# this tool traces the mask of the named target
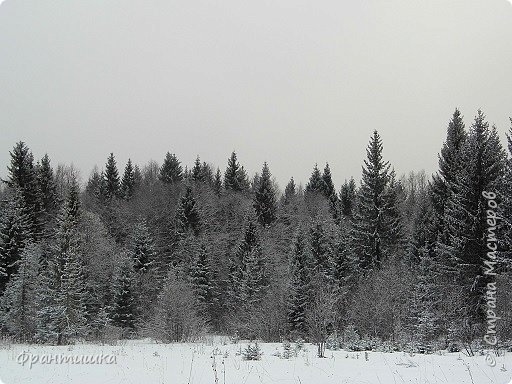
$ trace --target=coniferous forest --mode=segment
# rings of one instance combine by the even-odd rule
[[[438,153],[439,167],[433,176],[420,171],[398,176],[386,158],[385,143],[376,130],[370,135],[366,155],[361,148],[362,175],[349,175],[340,187],[332,182],[330,164],[313,164],[310,179],[304,187],[295,183],[293,177],[282,191],[272,178],[271,165],[263,162],[260,173],[249,175],[234,151],[220,169],[198,157],[194,164],[184,165],[170,149],[160,162],[118,164],[112,152],[80,184],[77,171],[71,166],[52,164],[51,153],[36,159],[26,142],[14,143],[1,191],[0,258],[0,331],[7,340],[53,344],[149,337],[166,342],[199,340],[204,334],[222,334],[238,338],[272,341],[301,340],[318,344],[319,351],[333,343],[350,342],[360,349],[383,343],[398,351],[407,348],[426,351],[444,348],[471,350],[488,330],[486,288],[490,270],[496,273],[496,314],[501,317],[496,330],[500,344],[512,339],[512,164],[512,125],[503,143],[480,110],[470,122],[456,110],[447,123],[446,137]],[[499,244],[489,263],[487,243],[489,227],[484,192],[495,193],[499,218],[493,232]]]

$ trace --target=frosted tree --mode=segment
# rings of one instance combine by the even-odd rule
[[[352,218],[355,210],[356,200],[356,186],[355,182],[352,177],[349,181],[345,180],[344,184],[342,185],[340,193],[340,197],[341,213],[346,217]]]
[[[130,158],[128,161],[126,165],[121,183],[121,195],[125,200],[130,201],[133,196],[135,192],[136,183],[135,176],[135,172]]]
[[[305,188],[305,192],[308,193],[313,193],[322,192],[324,189],[324,181],[321,174],[317,164],[315,164],[315,166],[311,175],[308,183]]]
[[[277,208],[276,195],[274,188],[272,184],[271,175],[267,163],[265,162],[262,169],[262,173],[255,194],[253,204],[258,222],[265,227],[270,225],[275,221]]]
[[[4,290],[6,285],[11,277],[16,271],[23,250],[32,237],[32,228],[29,210],[26,206],[22,193],[17,187],[10,191],[10,195],[2,211],[2,220],[0,230],[0,294]]]
[[[367,149],[367,158],[364,162],[362,180],[357,200],[357,210],[353,221],[352,238],[352,247],[355,253],[360,258],[359,266],[363,271],[377,267],[390,255],[390,249],[395,245],[390,242],[396,229],[390,219],[390,206],[386,194],[390,178],[390,166],[388,162],[383,161],[382,154],[383,147],[381,139],[377,131],[374,132]]]
[[[186,237],[187,233],[191,233],[195,236],[199,235],[201,228],[201,224],[198,207],[192,191],[192,187],[187,186],[184,194],[181,198],[176,214],[176,231],[179,237]]]
[[[177,183],[183,180],[183,170],[180,162],[175,154],[171,154],[167,152],[163,163],[160,169],[159,174],[159,179],[164,183],[169,184],[173,183]]]
[[[34,337],[36,330],[36,317],[38,301],[37,296],[40,289],[38,282],[39,266],[41,255],[41,251],[39,247],[33,243],[29,243],[23,250],[17,271],[9,281],[4,293],[0,298],[0,325],[2,330],[17,340],[24,341],[29,341]]]
[[[116,161],[112,152],[108,158],[105,168],[102,193],[107,200],[121,196],[121,184],[117,167]]]
[[[113,300],[110,315],[111,323],[116,326],[122,328],[125,333],[133,331],[135,327],[137,319],[137,305],[136,296],[134,291],[133,280],[134,280],[132,263],[128,260],[122,260],[116,272],[113,285]]]
[[[228,164],[224,176],[224,185],[225,189],[237,192],[244,191],[249,189],[249,184],[246,171],[244,169],[238,162],[236,153],[233,151],[229,159],[228,160]]]

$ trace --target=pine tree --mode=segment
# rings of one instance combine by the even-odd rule
[[[271,175],[266,161],[263,166],[262,172],[255,195],[253,205],[259,223],[264,227],[272,224],[275,220],[277,207],[275,191],[271,179]]]
[[[132,164],[131,159],[128,159],[124,172],[121,184],[121,195],[125,200],[129,201],[133,197],[135,190],[136,182],[134,169]]]
[[[119,175],[115,159],[113,153],[111,153],[107,160],[105,168],[104,177],[104,183],[103,194],[106,199],[110,199],[120,197],[121,193],[121,187]]]
[[[197,156],[193,167],[191,172],[191,176],[194,181],[200,182],[204,182],[205,180],[204,176],[201,162],[199,156]]]
[[[322,178],[322,176],[318,167],[316,163],[315,166],[308,183],[306,186],[305,191],[307,193],[315,193],[322,192],[324,189],[324,182]]]
[[[352,177],[349,181],[345,180],[345,181],[341,188],[340,195],[341,210],[342,214],[346,217],[352,218],[355,210],[356,200],[356,186],[355,182]]]
[[[331,270],[328,239],[327,240],[322,223],[316,222],[311,226],[310,231],[310,249],[312,260],[313,265],[312,266],[315,273],[319,273],[328,276]]]
[[[23,249],[32,238],[32,229],[29,211],[25,204],[21,190],[15,188],[12,193],[3,210],[2,219],[2,224],[0,227],[0,293],[4,291],[6,285],[12,276],[16,273]]]
[[[178,236],[183,237],[190,231],[194,236],[198,236],[200,232],[201,228],[201,223],[199,213],[196,202],[193,195],[192,188],[187,185],[185,193],[180,200],[180,204],[177,210],[176,217],[176,229]]]
[[[168,184],[177,183],[183,180],[184,176],[183,175],[183,170],[180,162],[177,158],[175,154],[171,154],[167,152],[163,165],[160,169],[159,178],[162,182]]]
[[[290,272],[291,276],[288,301],[288,323],[290,334],[294,337],[305,337],[307,332],[306,319],[306,312],[309,301],[310,292],[311,264],[307,247],[306,239],[303,233],[299,232],[295,241],[293,252],[290,264]]]
[[[224,185],[225,189],[237,192],[241,191],[248,190],[249,184],[246,173],[243,167],[238,162],[236,153],[233,151],[229,159],[228,160],[228,164],[224,176]]]
[[[390,178],[389,170],[390,166],[388,162],[384,162],[382,158],[382,151],[383,147],[381,139],[377,131],[374,132],[367,149],[367,158],[364,162],[362,182],[359,192],[357,211],[353,222],[352,237],[351,241],[353,250],[360,260],[360,267],[362,271],[379,267],[383,260],[390,256],[390,249],[395,245],[391,241],[396,230],[392,225],[394,221],[390,220],[389,204],[386,195],[388,185]]]

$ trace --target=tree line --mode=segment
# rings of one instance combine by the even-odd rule
[[[184,167],[175,154],[167,153],[161,165],[152,161],[140,168],[129,159],[121,174],[112,153],[101,170],[95,167],[83,189],[79,185],[77,171],[62,164],[53,169],[48,154],[36,161],[26,143],[18,142],[11,151],[7,177],[0,192],[0,331],[11,340],[56,344],[133,337],[151,337],[165,341],[194,340],[209,332],[271,341],[300,339],[317,343],[321,355],[326,343],[336,343],[356,338],[367,345],[389,343],[396,348],[413,347],[421,351],[460,346],[470,346],[484,336],[486,324],[486,239],[487,231],[485,191],[497,193],[498,212],[496,265],[498,290],[497,305],[501,319],[498,325],[499,339],[505,342],[512,336],[512,310],[508,305],[512,296],[511,254],[512,248],[512,126],[507,137],[507,150],[502,146],[495,127],[491,127],[480,110],[468,129],[458,109],[448,123],[446,139],[439,153],[439,170],[431,177],[420,171],[398,177],[389,162],[384,159],[383,142],[376,130],[369,139],[359,185],[351,177],[336,190],[328,163],[322,170],[316,164],[304,189],[291,178],[282,192],[273,180],[268,163],[264,163],[260,172],[250,177],[233,151],[224,172],[197,158],[192,167]]]

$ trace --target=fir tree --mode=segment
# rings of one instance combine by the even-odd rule
[[[197,156],[193,167],[191,172],[191,176],[194,181],[200,182],[204,182],[205,180],[205,176],[203,173],[203,169],[199,156]]]
[[[271,175],[266,161],[263,166],[262,172],[255,195],[253,205],[259,223],[263,226],[268,226],[274,222],[276,218],[276,214],[277,206],[275,192],[271,179]]]
[[[103,194],[106,199],[110,199],[120,197],[121,193],[121,187],[119,175],[115,159],[113,153],[111,153],[107,160],[105,168],[104,177],[104,183]]]
[[[42,209],[49,214],[54,213],[57,208],[58,204],[57,192],[55,180],[53,172],[48,155],[46,154],[41,160],[40,164],[37,168],[37,173],[36,175],[37,183],[40,193],[40,200],[42,205]]]
[[[38,286],[39,262],[41,255],[40,249],[31,242],[24,249],[21,256],[17,272],[14,274],[7,285],[4,295],[0,297],[0,322],[2,330],[17,340],[26,341],[31,340],[36,331],[36,325],[35,321],[37,308],[37,295],[40,287]]]
[[[467,137],[463,120],[459,110],[456,109],[448,125],[446,142],[444,143],[439,156],[439,172],[433,177],[431,191],[432,202],[435,214],[435,227],[436,235],[443,236],[443,241],[447,241],[444,229],[444,218],[446,205],[452,194],[456,192],[457,184],[457,180],[464,166],[462,155],[462,150]]]
[[[14,189],[8,201],[3,209],[2,222],[0,229],[0,294],[4,289],[12,275],[16,273],[18,264],[23,250],[32,237],[31,234],[31,224],[29,211],[25,204],[22,192],[18,189]]]
[[[293,177],[292,177],[288,183],[285,188],[284,199],[284,203],[287,204],[291,202],[296,196],[297,192],[296,191],[296,186]]]
[[[183,180],[183,170],[180,162],[177,158],[175,154],[171,154],[167,152],[163,165],[160,169],[159,178],[162,182],[168,184],[177,183]]]
[[[318,167],[316,163],[315,166],[308,183],[306,186],[305,191],[307,193],[313,193],[322,192],[324,189],[324,182],[322,178],[322,176]]]
[[[193,261],[190,272],[191,285],[200,308],[209,314],[203,317],[211,319],[214,296],[214,288],[213,277],[209,267],[208,252],[206,246],[202,244],[199,251]]]
[[[110,317],[112,324],[128,331],[135,329],[137,307],[136,300],[132,283],[133,279],[133,270],[130,262],[124,261],[119,268],[115,277],[113,293],[113,302]]]
[[[439,243],[438,247],[441,258],[447,261],[444,265],[448,271],[455,273],[456,279],[469,291],[467,306],[473,324],[483,320],[483,296],[487,278],[484,273],[483,255],[487,255],[486,240],[487,227],[486,218],[486,207],[482,195],[483,191],[497,191],[505,162],[505,154],[501,145],[495,128],[490,129],[482,112],[478,111],[463,149],[463,159],[464,167],[454,182],[454,192],[448,201],[445,210],[445,219],[447,235],[446,240]]]
[[[381,139],[377,131],[374,132],[367,149],[367,158],[364,163],[361,187],[359,191],[357,212],[353,221],[352,237],[351,241],[353,250],[360,260],[360,268],[367,270],[380,265],[383,260],[390,256],[390,248],[395,245],[391,241],[396,230],[393,226],[393,222],[390,218],[389,203],[386,194],[390,176],[389,172],[390,164],[382,160],[382,151],[383,147]]]
[[[315,273],[319,273],[328,276],[331,270],[329,252],[329,246],[328,241],[325,234],[323,226],[320,222],[316,222],[310,229],[310,249],[312,260],[313,265],[312,266]]]
[[[303,233],[299,232],[295,241],[293,252],[290,265],[290,272],[291,276],[288,301],[288,320],[289,330],[292,336],[305,337],[307,333],[306,320],[306,311],[308,306],[310,293],[311,263],[307,249],[306,239]]]
[[[194,236],[198,236],[200,232],[201,226],[200,218],[198,208],[192,192],[192,188],[188,185],[185,192],[180,201],[180,204],[177,210],[176,217],[176,225],[177,233],[180,237],[184,237],[190,231]]]
[[[25,203],[29,217],[31,229],[31,235],[34,240],[38,239],[42,233],[41,208],[40,194],[38,192],[37,177],[33,162],[33,156],[29,149],[24,143],[20,141],[15,146],[12,152],[10,152],[11,161],[8,167],[8,176],[7,184],[12,188],[18,189],[21,193]]]
[[[149,232],[146,220],[141,220],[135,225],[132,243],[132,253],[135,272],[147,272],[152,266],[155,263],[156,257],[155,247],[154,242]]]
[[[98,172],[98,169],[95,167],[87,183],[86,188],[85,190],[87,194],[96,198],[99,199],[102,197],[103,193],[104,176],[103,173]]]
[[[356,186],[355,182],[352,177],[349,181],[345,180],[345,181],[341,188],[340,195],[341,213],[346,217],[352,218],[354,213],[356,201]]]
[[[129,201],[133,197],[135,190],[135,186],[136,182],[134,169],[132,164],[131,159],[128,159],[124,172],[121,184],[121,195],[125,200]]]
[[[325,197],[330,198],[336,195],[336,193],[332,179],[330,168],[328,163],[327,162],[322,175],[322,186],[321,190]]]
[[[247,175],[244,169],[238,162],[236,153],[233,151],[229,159],[228,160],[228,164],[224,176],[224,185],[225,189],[237,192],[247,190],[248,188],[248,182]]]
[[[214,192],[218,195],[220,195],[222,188],[222,178],[221,173],[219,168],[217,168],[217,169],[213,183],[213,188]]]
[[[501,260],[506,263],[508,268],[512,267],[512,118],[510,119],[511,127],[507,135],[508,151],[509,156],[506,163],[501,185],[501,196],[500,213],[502,218],[501,243],[502,252],[501,253]]]

